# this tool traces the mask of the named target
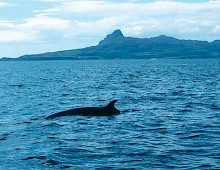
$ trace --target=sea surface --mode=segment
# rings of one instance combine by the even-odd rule
[[[188,60],[162,59],[160,60],[119,60],[85,61],[22,61],[0,62],[0,170],[37,169],[146,169],[220,169],[220,60],[197,59]],[[54,113],[72,108],[94,106],[104,106],[114,99],[119,99],[115,107],[122,111],[120,115],[109,117],[90,117],[74,116],[58,118],[53,120],[46,120],[45,117]]]

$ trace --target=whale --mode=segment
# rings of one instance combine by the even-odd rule
[[[63,111],[47,116],[46,119],[53,119],[58,117],[69,116],[112,116],[120,114],[120,110],[116,109],[115,106],[114,106],[117,101],[118,100],[114,100],[110,102],[110,103],[103,107],[85,107],[72,109]]]

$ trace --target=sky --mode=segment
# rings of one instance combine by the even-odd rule
[[[181,39],[205,40],[210,42],[214,40],[220,40],[220,0],[107,0],[19,0],[0,0],[0,58],[5,57],[18,57],[27,54],[36,54],[46,52],[81,48],[95,45],[107,35],[120,28],[124,35],[130,37],[148,38],[163,35],[171,36]]]

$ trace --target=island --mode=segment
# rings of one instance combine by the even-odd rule
[[[122,30],[115,30],[114,32],[108,35],[95,46],[88,47],[80,49],[67,50],[63,51],[49,52],[40,54],[24,55],[17,58],[2,58],[1,61],[12,61],[43,60],[88,60],[111,59],[149,59],[156,58],[154,59],[163,58],[186,59],[206,58],[209,59],[220,58],[220,40],[216,40],[211,42],[206,41],[190,40],[182,40],[164,35],[161,35],[157,37],[145,38],[125,37],[121,31]]]

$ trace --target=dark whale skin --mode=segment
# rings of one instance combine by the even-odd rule
[[[53,119],[58,117],[69,116],[101,116],[111,116],[115,115],[120,114],[120,111],[117,109],[116,109],[114,105],[117,100],[112,100],[107,106],[103,107],[91,107],[77,108],[64,111],[56,113],[46,117],[46,119]]]

